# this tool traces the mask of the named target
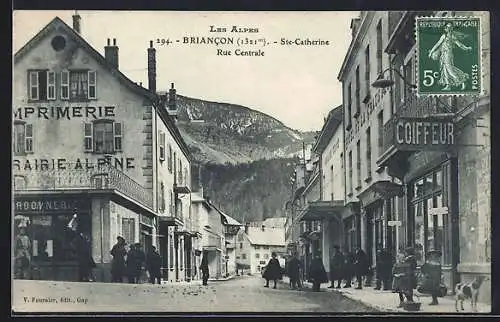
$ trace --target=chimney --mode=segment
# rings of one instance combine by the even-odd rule
[[[147,50],[148,56],[148,88],[151,92],[156,93],[156,50],[153,46],[153,41],[150,41],[150,46]]]
[[[81,16],[77,13],[79,12],[75,10],[75,14],[72,16],[73,20],[73,28],[76,32],[80,34],[81,32]]]
[[[352,33],[352,38],[354,39],[356,35],[360,25],[361,20],[362,19],[358,17],[351,20],[351,26],[350,26]]]
[[[118,48],[116,44],[116,40],[114,37],[113,42],[113,44],[111,45],[109,37],[107,40],[107,46],[105,46],[105,58],[108,63],[113,67],[117,69],[118,69],[119,65],[118,62]]]
[[[173,116],[174,116],[175,119],[177,119],[177,115],[176,96],[176,90],[174,87],[174,83],[171,83],[171,88],[169,89],[168,98],[167,109],[168,107],[168,113]]]

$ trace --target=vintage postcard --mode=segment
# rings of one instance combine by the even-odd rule
[[[12,314],[88,313],[113,314],[154,312],[159,314],[278,313],[366,314],[439,313],[461,314],[492,313],[491,301],[490,13],[475,11],[202,12],[184,11],[20,11],[13,12],[12,197]]]

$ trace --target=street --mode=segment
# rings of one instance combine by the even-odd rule
[[[374,312],[374,310],[336,293],[327,292],[323,289],[321,293],[313,293],[309,288],[301,291],[289,289],[287,284],[280,282],[277,289],[263,287],[265,282],[260,276],[241,276],[228,281],[209,282],[209,286],[202,286],[199,281],[160,285],[141,284],[137,285],[123,284],[87,283],[13,280],[12,309],[16,312],[199,312],[357,312]]]

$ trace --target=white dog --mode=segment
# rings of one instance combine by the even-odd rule
[[[460,302],[461,310],[465,310],[463,304],[464,300],[470,299],[472,311],[477,312],[477,301],[480,287],[485,279],[488,279],[484,276],[477,276],[474,280],[467,282],[458,283],[455,287],[455,307],[457,312],[459,312],[458,306],[458,302]]]

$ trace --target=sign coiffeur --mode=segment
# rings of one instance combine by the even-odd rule
[[[399,150],[440,150],[452,147],[455,143],[455,132],[454,123],[448,118],[416,118],[402,117],[397,119],[394,125],[394,141]]]

